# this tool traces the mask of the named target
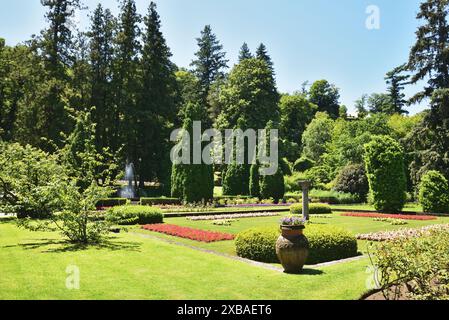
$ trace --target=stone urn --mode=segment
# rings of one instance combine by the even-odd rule
[[[281,225],[281,229],[282,233],[278,239],[276,245],[276,253],[284,269],[284,273],[289,273],[296,274],[302,271],[309,253],[309,244],[308,240],[303,233],[305,226],[299,226]]]

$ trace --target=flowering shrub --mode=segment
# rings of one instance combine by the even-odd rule
[[[223,226],[230,226],[235,222],[239,220],[229,219],[227,220],[217,220],[213,221],[212,225]]]
[[[389,214],[367,213],[363,213],[352,212],[348,213],[343,213],[342,216],[355,217],[377,218],[388,218],[404,220],[414,220],[423,221],[436,220],[437,218],[433,216],[417,215],[409,215],[393,214]]]
[[[404,225],[408,224],[408,222],[404,220],[389,218],[374,218],[373,221],[380,222],[386,222],[391,224],[392,225]]]
[[[433,225],[427,226],[420,228],[415,228],[413,229],[409,228],[392,231],[387,231],[377,232],[365,234],[360,234],[356,236],[358,240],[381,241],[389,241],[397,239],[404,239],[415,238],[427,235],[432,232],[437,231],[444,231],[449,232],[449,224],[440,224],[438,225]]]
[[[146,225],[142,227],[145,230],[156,232],[178,237],[207,243],[219,241],[230,240],[234,240],[234,235],[218,232],[214,232],[196,229],[174,225],[166,224],[156,224],[152,225]]]
[[[278,216],[281,214],[277,213],[251,213],[247,214],[233,214],[219,215],[205,216],[201,216],[187,217],[188,220],[195,221],[201,221],[218,220],[222,220],[238,218],[248,218],[263,217],[267,217]]]

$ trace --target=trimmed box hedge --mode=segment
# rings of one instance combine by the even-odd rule
[[[357,239],[346,230],[332,226],[312,225],[308,225],[304,232],[309,241],[310,246],[309,255],[307,262],[308,265],[338,260],[358,256]],[[276,253],[276,243],[281,231],[277,227],[257,227],[242,232],[237,235],[235,242],[237,255],[241,257],[257,261],[269,263],[279,263]]]
[[[148,206],[136,206],[128,205],[126,206],[122,206],[116,207],[109,209],[106,215],[106,220],[115,224],[122,225],[133,225],[140,224],[138,225],[154,224],[163,223],[164,216],[161,209]]]
[[[332,214],[332,210],[330,206],[327,204],[322,204],[310,203],[309,206],[309,214]],[[295,215],[299,215],[303,214],[302,205],[303,204],[294,204],[290,206],[290,212]]]
[[[96,207],[110,207],[126,205],[128,201],[128,199],[122,198],[108,198],[106,199],[101,199],[97,202]]]
[[[145,206],[158,205],[179,205],[181,204],[181,200],[177,198],[156,197],[154,198],[141,198],[140,200],[140,204]]]

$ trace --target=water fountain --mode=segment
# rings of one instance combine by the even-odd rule
[[[126,166],[125,171],[125,175],[124,179],[128,182],[126,185],[122,186],[119,192],[119,197],[124,198],[132,200],[136,198],[137,194],[136,193],[136,187],[134,181],[135,176],[134,169],[134,165],[131,163],[127,163]]]

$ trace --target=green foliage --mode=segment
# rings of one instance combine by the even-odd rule
[[[404,87],[409,79],[409,75],[404,74],[407,70],[407,64],[404,64],[395,68],[391,71],[387,73],[385,79],[387,83],[388,87],[388,93],[390,97],[393,106],[393,110],[387,110],[391,113],[398,114],[402,114],[409,112],[402,108],[408,103],[405,99],[405,94],[403,93]]]
[[[214,184],[213,167],[208,165],[184,165],[174,165],[172,169],[172,197],[181,199],[183,201],[189,203],[203,203],[208,202],[213,199],[213,194]]]
[[[449,273],[447,261],[449,261],[449,233],[445,231],[434,231],[422,237],[409,239],[401,238],[391,241],[381,242],[375,246],[370,254],[372,262],[378,273],[379,284],[386,299],[391,300],[399,300],[400,298],[410,298],[413,300],[447,300],[449,297],[448,284],[449,286]],[[400,290],[404,285],[408,290],[408,295],[404,297]]]
[[[249,190],[250,170],[250,166],[246,165],[241,165],[235,163],[228,165],[223,181],[223,194],[233,196],[244,195],[250,195]]]
[[[347,193],[358,195],[360,201],[366,201],[369,190],[369,186],[366,174],[364,165],[360,164],[351,164],[346,166],[341,170],[336,179],[333,189],[338,192]]]
[[[151,206],[154,205],[180,205],[181,203],[180,199],[176,198],[172,198],[160,197],[158,198],[141,198],[140,200],[140,204],[143,205],[147,205]]]
[[[309,102],[306,96],[302,94],[298,94],[290,95],[286,94],[281,96],[279,107],[281,116],[280,127],[280,135],[283,140],[284,151],[289,161],[293,161],[299,158],[302,147],[302,136],[307,126],[312,120],[318,108],[317,106]]]
[[[112,223],[120,225],[132,225],[139,224],[139,225],[163,223],[163,219],[164,217],[160,209],[147,206],[130,206],[122,206],[116,207],[109,209],[106,215],[106,220]]]
[[[313,83],[309,91],[309,98],[310,102],[318,106],[318,112],[326,112],[331,118],[335,119],[339,117],[339,109],[340,105],[339,102],[340,96],[339,89],[335,85],[331,84],[326,80],[319,80]]]
[[[327,150],[327,145],[331,142],[332,138],[332,133],[334,126],[334,121],[325,113],[318,112],[315,117],[312,121],[307,127],[302,137],[303,151],[303,156],[316,162],[321,159],[320,158]]]
[[[332,214],[332,210],[330,206],[328,204],[316,203],[310,203],[309,206],[309,214]],[[294,204],[290,206],[290,213],[296,215],[302,215],[303,213],[303,208],[302,204]]]
[[[28,145],[24,147],[18,144],[14,144],[0,143],[0,192],[1,196],[0,201],[1,207],[0,211],[17,214],[19,218],[29,217],[34,218],[47,218],[53,213],[62,209],[63,205],[59,192],[64,189],[64,185],[68,183],[68,178],[66,169],[58,163],[57,156],[49,154]]]
[[[249,194],[253,197],[259,198],[260,196],[260,178],[259,171],[260,167],[257,165],[252,165],[250,169],[249,191]]]
[[[422,178],[419,190],[419,202],[423,208],[424,212],[437,213],[449,213],[449,189],[448,180],[440,173],[436,171],[428,171]]]
[[[377,211],[394,213],[402,210],[405,204],[406,198],[406,180],[404,164],[404,157],[402,147],[393,139],[386,136],[376,136],[365,147],[365,166],[370,188],[370,193],[375,207]]]
[[[293,175],[284,177],[285,183],[285,189],[287,193],[290,192],[300,192],[301,190],[301,188],[299,182],[305,180],[306,180],[306,176],[302,173],[295,172]]]
[[[266,175],[261,177],[260,184],[260,193],[262,199],[268,199],[272,198],[276,202],[284,198],[285,191],[285,187],[284,176],[280,167],[274,175]]]
[[[296,172],[304,172],[312,168],[315,164],[316,163],[312,160],[305,157],[302,157],[295,161],[295,162],[293,166],[293,171]]]
[[[308,225],[304,232],[309,241],[310,249],[307,264],[313,264],[332,261],[352,257],[357,255],[357,239],[347,231],[336,227],[313,225]],[[235,241],[236,249],[237,254],[241,257],[263,262],[272,263],[279,263],[276,253],[276,242],[280,234],[279,228],[273,227],[257,227],[239,233]]]
[[[359,203],[360,199],[358,195],[349,193],[338,192],[333,190],[327,190],[311,189],[309,197],[315,202],[319,202],[333,204],[352,204]]]

